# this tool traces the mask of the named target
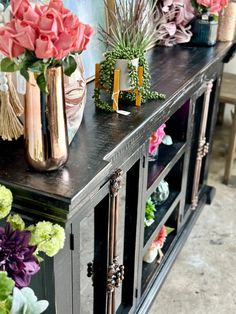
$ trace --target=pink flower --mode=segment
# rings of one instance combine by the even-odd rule
[[[228,5],[228,0],[196,0],[196,2],[200,5],[204,6],[205,8],[209,9],[210,13],[212,14],[216,14],[220,12],[224,7]]]
[[[37,58],[41,59],[48,58],[53,58],[57,57],[57,53],[58,54],[57,50],[53,44],[53,43],[51,40],[50,36],[46,35],[40,35],[38,39],[36,41],[36,48],[35,53]]]
[[[68,33],[64,32],[60,34],[57,41],[56,40],[54,44],[57,51],[58,53],[56,58],[58,59],[62,59],[63,58],[68,54],[71,52],[73,40],[73,36],[72,36]]]
[[[29,7],[23,14],[23,21],[31,25],[32,27],[37,28],[39,20],[39,14],[31,7]]]
[[[17,41],[20,46],[29,50],[34,51],[35,48],[36,36],[35,30],[29,25],[26,22],[18,20],[16,22],[16,27],[17,33],[14,37]]]
[[[30,6],[29,0],[11,0],[10,2],[12,10],[13,15],[17,18],[22,19],[23,17],[24,11],[25,13]]]
[[[79,21],[77,16],[71,12],[67,13],[69,14],[63,15],[63,23],[64,29],[69,30],[76,30],[79,26]]]
[[[211,6],[212,0],[196,0],[196,2],[200,5],[205,6],[203,7],[210,8]]]
[[[91,35],[92,37],[93,30],[91,26],[87,24],[79,23],[79,26],[77,32],[76,40],[74,44],[74,50],[72,51],[76,51],[78,52],[82,51],[86,49],[89,42]]]
[[[160,229],[159,233],[155,239],[152,244],[152,246],[157,247],[158,247],[162,248],[166,240],[167,234],[166,227],[164,225],[161,227],[161,231]]]
[[[15,26],[15,22],[13,19],[11,22],[6,24],[5,26],[0,28],[0,49],[3,53],[5,55],[8,57],[12,58],[17,57],[23,53],[24,52],[24,48],[20,45],[19,44],[15,38],[14,38],[16,34]]]
[[[57,39],[60,31],[63,29],[62,18],[61,20],[61,15],[52,9],[49,9],[41,16],[39,22],[38,27],[41,34],[45,34],[49,36],[53,40]]]
[[[167,125],[163,124],[154,132],[153,132],[150,138],[149,143],[149,154],[152,155],[154,154],[157,147],[157,146],[161,144],[163,139],[165,135],[165,133],[164,129],[166,126]]]
[[[53,8],[54,9],[58,12],[62,14],[65,14],[70,13],[70,10],[66,9],[63,4],[63,1],[61,0],[50,0],[49,7],[49,8]]]

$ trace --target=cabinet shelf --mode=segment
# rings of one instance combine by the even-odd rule
[[[153,240],[154,240],[161,228],[165,223],[168,219],[176,207],[178,203],[180,200],[180,192],[175,190],[171,190],[168,199],[161,205],[156,207],[155,217],[155,221],[150,227],[146,227],[144,233],[144,242],[143,255],[144,255],[151,244]]]
[[[164,256],[160,264],[157,264],[156,259],[151,263],[149,263],[143,262],[142,279],[142,294],[146,289],[148,285],[152,283],[165,261],[168,255],[168,254],[173,246],[176,235],[177,234],[173,233],[169,234],[164,245],[162,249]]]
[[[159,148],[158,159],[157,161],[153,162],[149,162],[148,169],[147,192],[147,198],[152,194],[157,187],[161,180],[165,178],[169,172],[182,156],[184,154],[186,147],[186,143],[182,142],[176,142],[169,146],[161,144]]]

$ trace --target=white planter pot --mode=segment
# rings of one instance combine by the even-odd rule
[[[128,64],[130,61],[126,59],[117,59],[117,60],[115,64],[115,68],[120,70],[119,91],[126,91],[132,89],[132,87],[130,84],[129,71]],[[132,65],[134,65],[138,71],[139,59],[140,58],[136,58],[136,59],[131,60]]]

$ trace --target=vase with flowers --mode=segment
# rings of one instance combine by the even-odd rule
[[[25,122],[25,130],[26,158],[30,166],[39,171],[54,170],[66,163],[68,156],[68,148],[67,129],[65,113],[65,98],[64,91],[63,74],[70,76],[75,71],[77,66],[75,56],[85,50],[92,34],[92,28],[88,25],[81,23],[76,15],[69,10],[65,8],[61,0],[50,0],[48,4],[31,6],[29,0],[10,0],[13,18],[0,29],[0,51],[6,56],[0,63],[1,71],[6,72],[10,72],[19,71],[22,76],[27,80],[26,95]]]
[[[193,35],[191,41],[193,43],[197,45],[210,46],[215,45],[217,39],[218,23],[218,18],[219,12],[225,8],[228,4],[228,0],[191,0],[192,6],[194,7],[196,14],[196,18],[192,22],[192,31]]]
[[[49,304],[46,300],[38,301],[32,289],[28,287],[31,281],[31,277],[40,271],[40,266],[43,261],[43,256],[53,257],[57,254],[59,250],[63,248],[65,239],[65,233],[63,228],[57,224],[53,224],[47,221],[41,221],[34,225],[26,226],[24,221],[18,214],[10,215],[13,198],[11,191],[4,186],[0,185],[0,219],[6,219],[5,226],[0,227],[0,314],[22,314],[22,313],[37,314],[43,313],[47,308]]]

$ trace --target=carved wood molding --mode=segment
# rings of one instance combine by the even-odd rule
[[[109,239],[108,246],[109,244],[108,253],[108,259],[107,282],[107,309],[106,314],[115,314],[115,289],[119,287],[124,279],[124,266],[119,264],[119,258],[117,252],[117,242],[118,222],[119,200],[119,193],[122,183],[122,177],[123,171],[119,169],[113,174],[110,180],[110,197],[111,197],[109,217]]]
[[[198,196],[200,177],[201,173],[202,161],[204,157],[208,154],[209,148],[209,143],[206,142],[206,136],[205,138],[206,132],[207,123],[209,108],[211,91],[212,91],[213,84],[213,80],[211,80],[207,82],[207,89],[204,96],[203,111],[201,121],[199,136],[197,153],[196,160],[194,176],[193,185],[192,198],[191,205],[191,209],[194,210],[197,208],[198,204]]]

